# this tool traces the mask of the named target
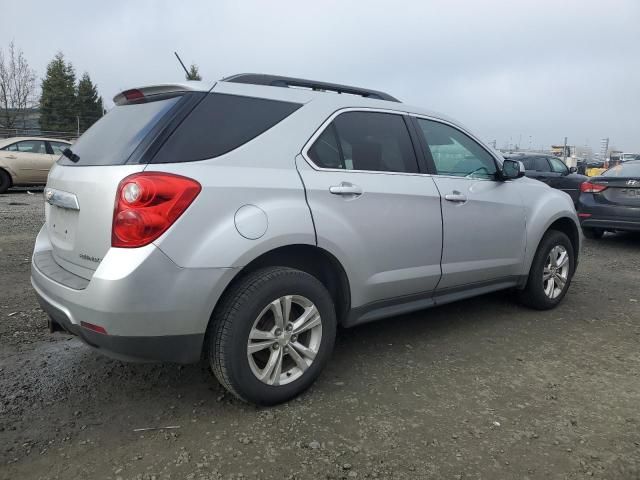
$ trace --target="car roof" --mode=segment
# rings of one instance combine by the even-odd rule
[[[31,140],[39,140],[66,143],[70,145],[73,144],[69,141],[64,139],[60,139],[44,137],[38,137],[35,136],[31,137],[12,137],[4,139],[0,139],[0,148],[20,141]]]
[[[288,87],[230,81],[225,79],[215,82],[193,81],[167,83],[131,88],[123,91],[114,96],[114,103],[119,104],[126,103],[125,92],[132,90],[139,90],[148,95],[186,91],[201,91],[206,92],[213,91],[223,93],[267,98],[306,104],[312,101],[325,103],[336,110],[344,108],[368,108],[389,110],[404,113],[427,116],[450,122],[466,130],[468,130],[457,121],[441,113],[419,107],[406,104],[399,101],[387,94],[373,90],[361,89],[362,91],[387,96],[389,100],[367,97],[356,94],[317,90],[295,86]],[[340,85],[318,82],[328,86],[341,87]],[[357,87],[344,87],[351,89],[357,90]],[[236,75],[226,78],[233,80]],[[273,78],[289,78],[287,77],[277,77]]]

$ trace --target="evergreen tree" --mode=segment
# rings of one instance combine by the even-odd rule
[[[103,115],[103,107],[102,98],[98,96],[97,86],[93,84],[87,72],[85,72],[78,83],[77,94],[77,112],[79,119],[81,132],[85,131]]]
[[[43,131],[61,131],[68,132],[75,131],[77,127],[76,110],[76,97],[75,74],[72,63],[66,63],[63,55],[60,51],[48,65],[46,75],[42,82],[42,92],[40,100],[40,126]]]
[[[200,76],[198,67],[194,64],[191,64],[188,74],[186,74],[186,80],[194,80],[198,81],[202,80],[201,76]]]

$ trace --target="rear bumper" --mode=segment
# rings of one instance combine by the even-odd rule
[[[50,317],[51,321],[56,323],[63,329],[79,337],[87,344],[107,356],[126,361],[160,361],[180,363],[192,363],[198,361],[205,334],[157,336],[119,336],[107,335],[96,332],[72,323],[65,311],[55,305],[41,294],[34,285],[37,299],[41,307]]]
[[[72,289],[49,271],[47,276],[32,259],[31,281],[41,306],[55,322],[105,355],[125,360],[156,361],[169,361],[183,363],[197,362],[200,358],[204,336],[213,308],[235,271],[225,268],[195,269],[180,268],[153,244],[139,249],[110,249],[84,289]],[[38,235],[34,256],[50,247],[45,228]],[[83,327],[82,321],[105,329],[106,335]]]
[[[596,201],[593,194],[582,193],[579,200],[578,210],[581,226],[585,228],[596,228],[612,230],[635,231],[640,231],[640,207],[619,205],[603,203]],[[585,217],[580,215],[590,215]]]

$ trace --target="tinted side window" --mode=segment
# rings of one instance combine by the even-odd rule
[[[217,157],[241,146],[274,126],[299,108],[301,104],[258,98],[214,93],[208,95],[187,117],[172,134],[152,161],[152,163],[170,163],[202,160]]]
[[[545,172],[551,172],[550,167],[548,162],[546,158],[544,157],[536,157],[535,160],[535,169],[536,171]]]
[[[524,164],[525,170],[535,170],[535,159],[532,157],[515,157],[512,159],[521,161]]]
[[[479,178],[495,179],[497,168],[493,157],[475,141],[460,131],[448,125],[433,121],[418,118],[418,122],[432,156],[438,174],[455,176]]]
[[[373,112],[348,112],[339,115],[317,140],[309,151],[310,158],[319,166],[326,168],[339,168],[349,170],[401,172],[414,173],[418,171],[417,161],[411,140],[404,120],[401,115]],[[339,155],[336,163],[335,150]],[[319,155],[321,151],[325,151],[323,155]]]

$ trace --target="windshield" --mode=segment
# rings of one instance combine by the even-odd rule
[[[171,98],[143,103],[117,106],[105,115],[80,137],[70,149],[80,158],[76,164],[63,155],[57,162],[62,165],[77,165],[81,166],[100,165],[120,165],[126,163],[130,156],[151,130],[171,109],[181,97],[177,96]]]

